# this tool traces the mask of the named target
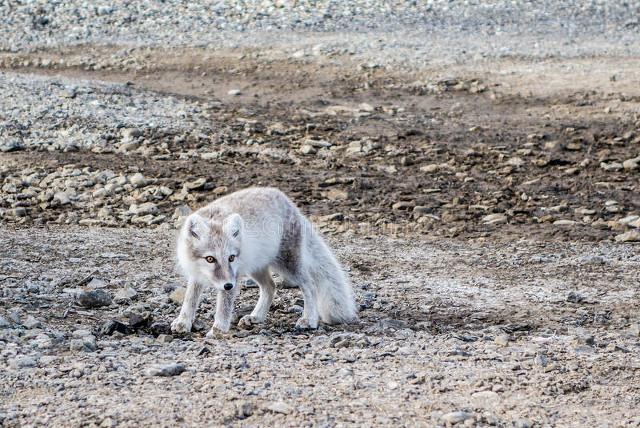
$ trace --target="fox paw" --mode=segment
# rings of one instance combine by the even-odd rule
[[[254,325],[264,322],[264,320],[262,320],[255,316],[251,315],[245,315],[240,319],[238,323],[238,327],[249,329]]]
[[[224,337],[220,334],[223,333],[219,330],[215,328],[211,328],[206,334],[205,337],[211,339],[219,338]]]
[[[317,329],[318,327],[318,323],[317,321],[313,322],[306,318],[302,317],[303,318],[299,318],[295,325],[295,329],[298,330],[308,330]]]
[[[208,334],[207,332],[207,337],[212,337],[208,335],[210,334],[209,333],[215,334],[216,329],[221,332],[228,332],[230,328],[230,323],[223,323],[215,321],[212,327],[212,328]]]
[[[172,322],[171,327],[171,331],[174,333],[189,333],[191,330],[192,323],[185,319],[180,317],[178,317]]]

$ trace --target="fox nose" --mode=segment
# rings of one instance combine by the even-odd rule
[[[223,285],[224,289],[228,291],[232,289],[233,288],[233,284],[231,283],[227,283]]]

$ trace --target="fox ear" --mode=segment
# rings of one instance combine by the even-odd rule
[[[224,221],[224,225],[223,227],[226,234],[231,237],[237,237],[240,235],[243,225],[243,221],[240,215],[235,213],[227,217]]]
[[[203,236],[206,230],[206,225],[204,220],[199,216],[194,214],[189,216],[187,220],[185,225],[186,229],[190,235],[194,238],[198,239]]]

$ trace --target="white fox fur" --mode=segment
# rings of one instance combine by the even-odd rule
[[[317,328],[319,319],[327,323],[347,323],[357,319],[356,308],[353,292],[344,272],[332,253],[321,237],[288,197],[276,188],[250,188],[227,195],[192,213],[186,220],[179,234],[177,245],[178,263],[188,281],[187,291],[180,314],[173,322],[171,327],[174,332],[190,332],[203,287],[211,286],[217,290],[217,306],[213,328],[228,332],[232,319],[234,301],[239,292],[238,278],[244,275],[252,277],[260,286],[260,295],[256,306],[251,314],[242,318],[238,325],[247,325],[264,322],[275,294],[275,286],[270,271],[278,273],[287,281],[300,287],[304,298],[303,316],[295,323],[298,328]]]

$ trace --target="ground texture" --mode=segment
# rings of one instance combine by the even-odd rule
[[[6,2],[0,5],[0,360],[0,425],[78,425],[417,426],[639,426],[640,320],[638,316],[640,216],[640,4],[636,1],[471,1],[385,2],[379,1],[73,2]],[[175,227],[190,210],[216,197],[252,185],[273,185],[287,192],[329,240],[351,275],[361,311],[361,323],[300,334],[292,329],[302,305],[298,291],[283,285],[268,323],[252,330],[236,329],[213,340],[204,339],[214,298],[206,298],[195,333],[184,337],[172,337],[166,326],[177,314],[182,284],[172,262]],[[250,310],[258,291],[249,282],[237,307],[239,315]]]
[[[382,238],[339,238],[331,241],[350,273],[361,309],[359,323],[346,327],[323,326],[315,333],[298,333],[294,328],[302,298],[298,290],[280,289],[267,324],[248,330],[235,328],[213,340],[203,336],[212,323],[213,296],[206,295],[199,316],[202,331],[171,339],[166,329],[178,310],[171,293],[181,283],[171,267],[172,232],[164,230],[113,230],[64,227],[56,230],[4,230],[1,264],[3,271],[2,305],[7,311],[3,339],[3,416],[5,424],[82,425],[197,425],[389,425],[432,426],[459,419],[468,425],[533,426],[637,425],[640,372],[637,278],[640,258],[631,245],[538,243],[523,240],[506,245],[478,244],[442,239],[420,242]],[[84,283],[116,297],[110,305],[89,310],[77,304],[77,293]],[[257,299],[257,288],[248,288],[242,292],[237,313],[248,313]],[[157,365],[177,364],[184,373],[171,377],[154,376],[151,372]],[[109,320],[120,320],[123,332],[105,332]]]

